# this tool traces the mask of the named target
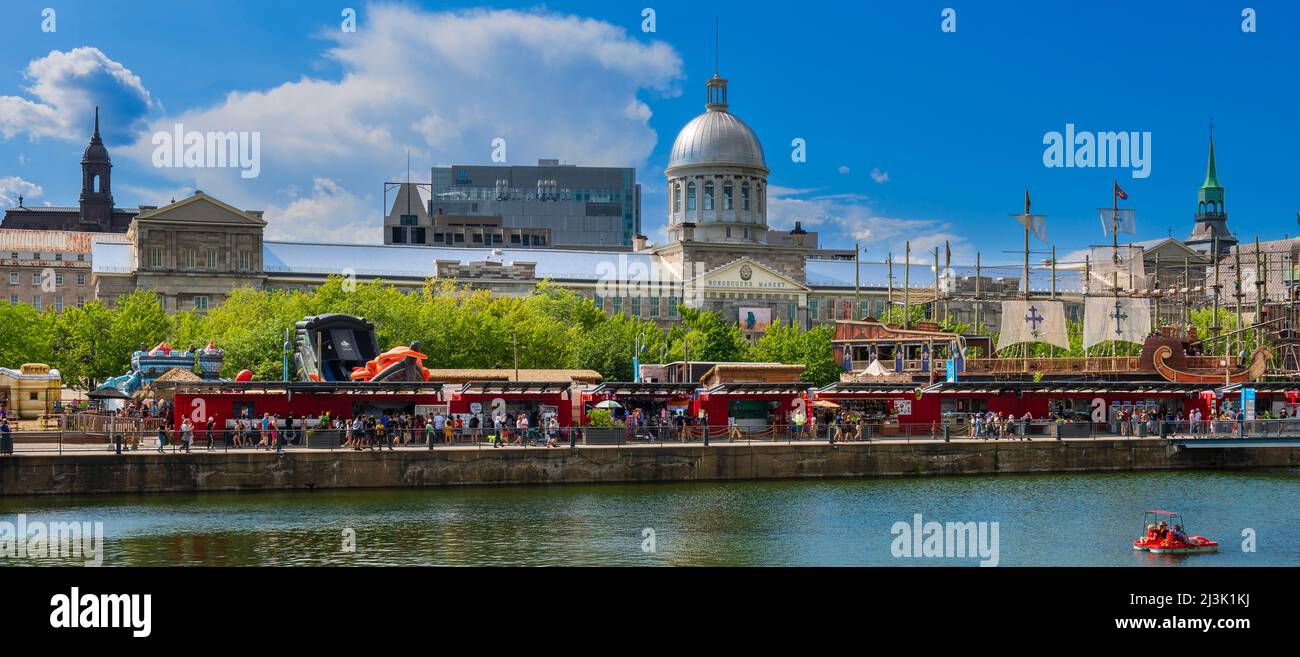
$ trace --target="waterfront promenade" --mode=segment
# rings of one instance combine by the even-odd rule
[[[1085,438],[1057,439],[1039,437],[1030,440],[932,439],[879,440],[831,443],[824,441],[726,441],[608,445],[563,445],[556,447],[463,445],[428,448],[424,445],[371,450],[292,447],[280,452],[247,448],[207,450],[203,445],[190,452],[159,452],[146,446],[119,454],[101,445],[61,453],[25,451],[0,458],[0,494],[77,494],[275,490],[297,489],[693,481],[976,474],[1237,469],[1300,466],[1300,445],[1266,446],[1249,444],[1197,449],[1163,438]]]

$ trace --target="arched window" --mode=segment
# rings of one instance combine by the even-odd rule
[[[729,181],[723,185],[723,199],[722,209],[725,211],[729,211],[733,210],[733,184]]]
[[[696,210],[696,193],[695,184],[692,182],[687,184],[687,189],[686,208],[687,212],[692,212]]]
[[[750,210],[750,187],[748,181],[742,184],[741,192],[742,196],[742,211],[747,212]]]
[[[710,181],[705,183],[704,188],[704,210],[709,211],[714,210],[714,197],[715,187],[714,182]]]
[[[1199,203],[1199,211],[1202,215],[1206,214],[1206,205],[1204,202],[1200,202],[1202,203]]]
[[[95,174],[92,178],[92,192],[98,193],[101,191],[100,186],[100,174]]]
[[[755,189],[755,193],[757,197],[757,211],[760,216],[764,213],[764,191],[762,185],[756,183]]]

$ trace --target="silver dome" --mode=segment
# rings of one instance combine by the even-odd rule
[[[751,128],[740,119],[724,110],[710,109],[688,123],[677,135],[671,151],[668,169],[692,165],[711,164],[755,167],[767,170],[761,144]]]

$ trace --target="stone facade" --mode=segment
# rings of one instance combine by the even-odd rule
[[[198,190],[193,196],[161,208],[142,207],[126,236],[132,245],[130,266],[126,272],[96,272],[94,281],[97,298],[110,302],[121,294],[139,289],[148,289],[158,294],[168,312],[203,311],[225,300],[233,289],[241,287],[261,288],[265,280],[262,241],[265,224],[260,211],[240,211]]]

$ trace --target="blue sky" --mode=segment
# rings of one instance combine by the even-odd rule
[[[812,3],[694,2],[401,3],[321,2],[7,2],[0,62],[0,203],[75,205],[79,187],[78,159],[90,132],[90,108],[100,103],[113,163],[117,205],[160,204],[199,188],[241,207],[266,210],[272,238],[378,242],[384,180],[402,177],[409,149],[415,178],[426,178],[431,164],[488,163],[491,138],[504,136],[511,163],[555,156],[567,162],[637,166],[644,187],[643,228],[661,240],[665,201],[662,169],[677,129],[703,110],[704,80],[713,73],[713,18],[721,16],[721,73],[730,80],[731,109],[760,135],[772,173],[771,224],[783,228],[800,219],[833,247],[863,240],[873,261],[911,239],[918,252],[950,239],[956,259],[1014,262],[1022,239],[1008,214],[1019,211],[1026,186],[1059,251],[1104,241],[1095,208],[1108,204],[1112,179],[1129,191],[1141,239],[1190,233],[1196,188],[1204,178],[1208,121],[1214,116],[1219,170],[1233,230],[1243,239],[1297,235],[1300,92],[1300,10],[1291,2],[1070,3],[981,1]],[[261,175],[243,180],[234,169],[161,169],[153,166],[151,135],[179,122],[187,129],[260,132],[262,141]],[[1069,123],[1081,131],[1151,132],[1150,176],[1136,179],[1125,168],[1046,168],[1043,136]],[[358,13],[357,32],[340,31],[341,10],[351,5]],[[1242,32],[1242,4],[1255,8],[1257,32]],[[940,31],[944,7],[956,9],[956,33]],[[807,162],[790,160],[794,138],[807,140]],[[641,32],[645,6],[656,9],[656,32]],[[41,11],[54,7],[56,32],[43,32]]]

